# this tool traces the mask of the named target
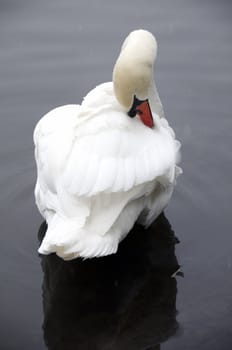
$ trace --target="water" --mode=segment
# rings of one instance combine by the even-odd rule
[[[232,346],[232,289],[231,268],[232,264],[230,219],[231,175],[232,45],[232,7],[229,1],[157,0],[153,1],[97,1],[51,0],[31,1],[1,0],[0,5],[0,96],[1,106],[0,129],[1,243],[0,342],[2,350],[31,349],[35,350],[50,349],[124,349],[178,349],[229,350]],[[146,28],[156,34],[160,46],[155,71],[155,77],[167,117],[182,142],[184,175],[180,178],[173,198],[164,217],[160,218],[151,234],[143,240],[136,230],[121,247],[118,255],[97,261],[64,263],[53,256],[41,260],[36,253],[39,243],[37,235],[42,219],[34,206],[33,189],[36,175],[33,154],[32,133],[36,123],[42,115],[55,106],[80,102],[83,96],[97,84],[111,79],[112,70],[122,39],[135,28]],[[180,264],[185,277],[171,277]],[[181,243],[176,245],[169,223]],[[153,237],[153,231],[163,233],[164,241],[159,236]]]

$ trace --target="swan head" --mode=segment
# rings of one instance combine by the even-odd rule
[[[129,116],[134,117],[137,113],[145,125],[153,128],[153,120],[149,102],[149,91],[153,83],[153,65],[156,58],[157,50],[157,43],[155,37],[149,32],[145,30],[135,30],[128,35],[123,44],[120,53],[113,70],[113,82],[115,95],[118,101],[126,110]]]

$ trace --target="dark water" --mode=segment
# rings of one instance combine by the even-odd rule
[[[231,179],[232,119],[232,5],[230,1],[166,0],[128,1],[46,0],[0,0],[0,158],[1,162],[0,179],[1,192],[0,210],[1,214],[0,275],[0,348],[4,350],[28,349],[33,350],[56,349],[179,349],[228,350],[232,348],[232,258],[231,211],[230,200],[232,192]],[[124,37],[132,30],[141,27],[150,30],[158,37],[159,50],[155,77],[167,117],[182,142],[184,175],[179,179],[175,194],[166,212],[146,234],[136,227],[115,256],[98,260],[65,263],[54,256],[40,259],[37,254],[39,226],[43,222],[34,205],[33,190],[36,175],[33,154],[32,133],[36,123],[42,115],[55,106],[80,102],[82,97],[97,84],[110,80],[113,65]],[[180,264],[185,278],[173,275]],[[43,225],[39,233],[39,240],[45,231]],[[175,235],[179,238],[180,244],[176,245]]]

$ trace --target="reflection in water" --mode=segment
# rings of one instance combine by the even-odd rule
[[[87,260],[78,259],[66,262],[60,259],[54,254],[41,257],[44,274],[43,286],[44,330],[45,343],[49,349],[56,350],[91,349],[95,350],[109,349],[113,350],[160,349],[160,344],[176,332],[178,327],[176,319],[176,297],[177,291],[176,280],[171,276],[179,267],[175,254],[175,244],[178,242],[167,219],[162,213],[147,231],[138,224],[121,244],[117,254],[106,257]],[[46,230],[46,224],[42,223],[38,234],[41,241]]]

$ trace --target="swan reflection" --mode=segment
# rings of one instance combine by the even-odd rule
[[[48,349],[57,350],[91,349],[96,350],[109,349],[113,350],[160,349],[160,344],[176,332],[178,325],[176,319],[176,298],[177,290],[176,279],[171,276],[179,267],[175,254],[175,246],[177,240],[166,217],[162,213],[147,231],[137,224],[124,241],[120,244],[117,254],[101,258],[97,258],[84,261],[80,259],[69,261],[63,261],[54,254],[47,256],[41,256],[41,262],[44,275],[43,283],[44,337]],[[38,235],[41,241],[46,230],[46,224],[42,223]]]

